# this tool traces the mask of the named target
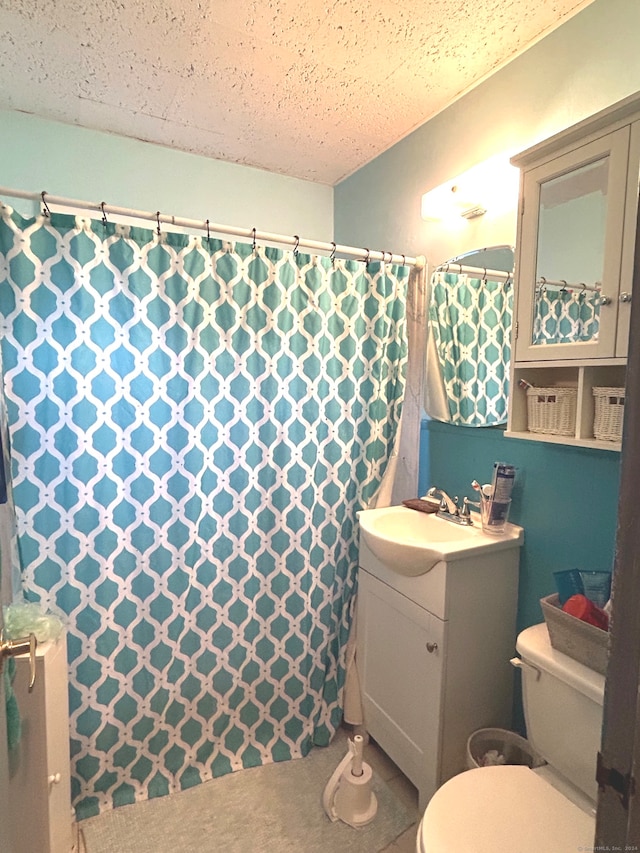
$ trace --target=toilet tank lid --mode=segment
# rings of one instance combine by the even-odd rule
[[[553,648],[550,642],[546,622],[530,627],[521,632],[517,639],[516,648],[523,660],[561,680],[602,706],[604,699],[605,677]]]

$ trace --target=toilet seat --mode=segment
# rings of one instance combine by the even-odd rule
[[[560,853],[592,848],[595,834],[595,818],[577,806],[532,770],[524,766],[490,766],[466,771],[452,778],[436,791],[428,805],[418,830],[417,853],[495,853],[502,850],[511,853]]]

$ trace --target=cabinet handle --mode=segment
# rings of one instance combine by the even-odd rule
[[[605,295],[601,295],[599,299],[599,303],[601,306],[605,306],[610,304],[611,303],[611,299],[610,297]]]
[[[426,644],[426,648],[429,653],[434,653],[438,648],[438,644],[435,642],[427,642]]]
[[[625,303],[630,303],[632,299],[632,294],[628,292],[621,292],[619,297],[619,301]]]

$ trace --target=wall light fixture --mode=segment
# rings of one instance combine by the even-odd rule
[[[499,154],[473,167],[460,175],[429,191],[422,196],[422,218],[426,220],[437,221],[460,216],[471,219],[481,216],[488,211],[492,213],[502,212],[517,205],[519,170],[509,163],[509,154]]]

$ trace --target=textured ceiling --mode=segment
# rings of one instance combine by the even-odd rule
[[[60,121],[146,140],[194,153],[332,185],[374,158],[542,35],[587,5],[589,0],[199,0],[0,0],[0,107],[18,109]]]

